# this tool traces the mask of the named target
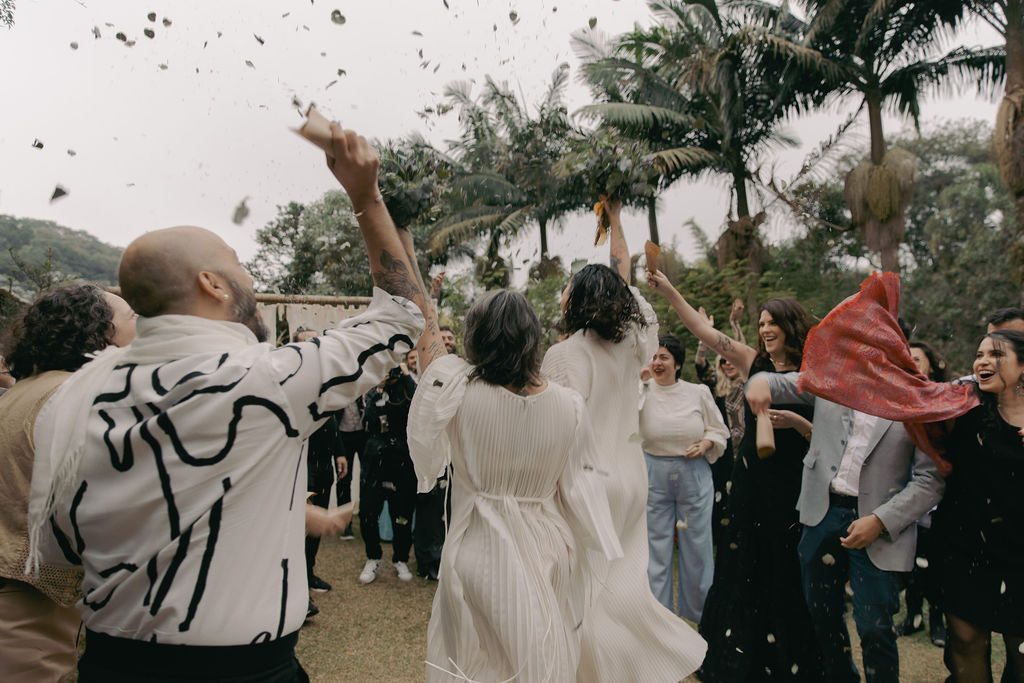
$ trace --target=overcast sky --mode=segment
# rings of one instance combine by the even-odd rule
[[[596,29],[613,35],[652,21],[645,2],[638,0],[446,0],[385,0],[188,0],[153,2],[134,0],[17,0],[14,29],[0,31],[0,213],[52,220],[121,247],[149,229],[193,223],[216,231],[246,259],[255,253],[254,233],[275,215],[275,206],[292,200],[309,203],[337,185],[316,149],[288,130],[302,122],[293,101],[315,102],[325,114],[369,137],[388,138],[419,131],[440,147],[458,131],[455,115],[423,118],[416,113],[440,102],[444,85],[455,80],[482,80],[486,74],[511,83],[531,104],[540,99],[555,68],[568,61],[573,79],[569,105],[571,112],[588,101],[570,44],[570,34],[596,19]],[[691,218],[715,238],[729,211],[728,184],[679,185],[668,194],[659,217],[663,243],[677,237],[685,253],[692,245],[684,225]],[[789,126],[804,145],[769,162],[783,179],[796,171],[807,152],[835,130],[845,115],[838,107]],[[995,104],[969,96],[926,104],[924,122],[963,118],[994,119]],[[576,217],[552,241],[552,250],[567,259],[591,256],[592,218]],[[645,215],[627,221],[627,236],[636,252],[647,232]],[[535,228],[516,247],[519,262],[536,254]],[[246,197],[251,214],[240,226],[232,222],[234,208]],[[963,39],[970,44],[995,44],[998,37],[983,31]],[[787,228],[778,219],[768,228],[769,239],[779,239]],[[56,185],[64,187],[69,195],[49,201]],[[908,124],[889,119],[889,135]]]

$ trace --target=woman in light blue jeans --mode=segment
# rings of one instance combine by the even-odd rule
[[[674,335],[660,335],[658,348],[648,369],[653,380],[644,385],[640,411],[640,435],[647,465],[649,488],[646,508],[649,544],[648,575],[652,593],[664,606],[690,621],[699,622],[705,599],[713,578],[712,515],[714,492],[710,464],[723,454],[729,433],[707,386],[679,381],[686,350]],[[672,579],[673,538],[678,539],[678,608],[674,609]]]

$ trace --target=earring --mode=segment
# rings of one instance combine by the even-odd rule
[[[225,294],[224,296],[223,294],[223,298],[226,302],[229,298],[229,295]]]

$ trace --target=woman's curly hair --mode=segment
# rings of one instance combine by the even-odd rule
[[[568,296],[563,316],[563,326],[566,334],[572,334],[578,330],[592,330],[602,338],[615,343],[622,341],[632,324],[645,328],[647,324],[638,304],[622,277],[610,268],[602,264],[589,264],[575,274],[570,281]]]
[[[813,320],[800,303],[790,298],[775,298],[764,301],[760,307],[761,312],[767,311],[771,315],[774,322],[785,334],[784,352],[788,362],[798,368],[801,366],[803,349],[809,331],[814,324]],[[765,360],[770,361],[770,357],[764,345],[764,341],[758,333],[758,356]]]
[[[102,289],[92,284],[79,284],[60,287],[39,295],[13,322],[6,335],[3,346],[6,362],[13,376],[20,379],[52,370],[75,371],[87,362],[86,354],[106,348],[114,332],[113,311],[107,302]]]

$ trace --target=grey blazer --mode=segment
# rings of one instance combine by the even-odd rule
[[[915,447],[902,423],[881,419],[876,424],[868,444],[868,455],[859,474],[858,517],[876,514],[886,531],[865,549],[873,564],[881,570],[906,572],[913,568],[917,536],[916,521],[938,503],[946,486],[930,457]],[[797,505],[801,523],[808,527],[821,523],[829,507],[829,484],[838,472],[849,433],[853,409],[796,390],[797,373],[761,373],[769,378],[773,402],[810,404],[814,406],[813,433],[804,462],[801,490]]]

